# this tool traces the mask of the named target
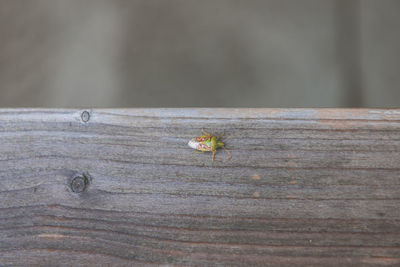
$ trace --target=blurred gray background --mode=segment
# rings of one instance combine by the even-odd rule
[[[0,107],[293,107],[400,107],[400,1],[394,0],[165,0],[0,0]]]

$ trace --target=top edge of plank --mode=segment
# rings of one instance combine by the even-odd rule
[[[0,120],[5,117],[14,116],[23,116],[29,114],[45,115],[49,117],[67,116],[76,114],[86,110],[92,114],[107,116],[158,117],[163,118],[222,118],[227,119],[232,118],[267,119],[340,119],[350,120],[354,119],[359,120],[400,120],[400,108],[377,109],[359,108],[120,108],[114,109],[110,108],[102,109],[59,109],[37,108],[6,108],[0,110]]]

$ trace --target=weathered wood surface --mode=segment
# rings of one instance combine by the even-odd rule
[[[153,264],[192,265],[333,265],[400,265],[400,110],[336,109],[151,109],[89,110],[91,116],[87,122],[82,121],[80,110],[2,109],[0,113],[0,265],[149,265]],[[223,131],[232,136],[227,142],[233,157],[228,161],[225,152],[219,151],[213,164],[210,154],[196,154],[187,145],[187,141],[200,133],[202,128],[219,133]],[[84,193],[75,193],[70,188],[72,177],[84,174],[90,180]]]

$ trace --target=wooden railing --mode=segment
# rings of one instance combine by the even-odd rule
[[[145,264],[208,265],[349,265],[400,264],[400,109],[106,109],[92,110],[2,109],[0,113],[0,265],[122,265]],[[190,138],[200,135],[202,129],[216,134],[227,133],[226,145],[232,155],[230,159],[224,150],[219,150],[213,163],[210,153],[198,154],[186,145]]]

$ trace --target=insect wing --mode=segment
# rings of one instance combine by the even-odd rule
[[[188,144],[191,148],[201,151],[212,151],[211,145],[209,140],[204,141],[200,142],[197,141],[196,138],[194,138],[190,140]]]
[[[200,136],[195,138],[197,142],[202,142],[206,141],[211,140],[212,136],[213,135],[202,135],[204,136]]]

